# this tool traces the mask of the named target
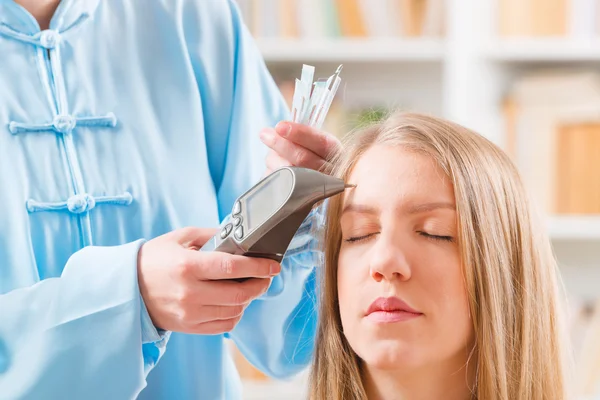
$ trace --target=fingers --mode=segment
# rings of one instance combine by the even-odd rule
[[[235,318],[223,320],[216,320],[195,325],[194,327],[188,330],[189,333],[207,335],[212,335],[221,334],[233,330],[240,320],[241,316]]]
[[[261,140],[284,160],[293,165],[296,166],[319,170],[325,165],[325,159],[306,148],[278,135],[273,129],[264,129],[261,133]]]
[[[146,306],[154,324],[166,330],[190,333],[217,333],[231,330],[239,320],[248,304],[268,290],[272,277],[281,271],[280,263],[272,260],[232,255],[220,252],[204,252],[188,249],[195,245],[199,246],[217,231],[213,229],[187,228],[171,232],[149,241],[142,245],[138,254],[138,284]],[[235,279],[244,279],[241,283]]]
[[[253,278],[243,282],[229,281],[205,281],[189,283],[178,287],[174,290],[174,296],[171,308],[171,317],[180,332],[194,332],[198,324],[214,321],[239,320],[247,306],[255,299],[264,294],[268,289],[271,282],[270,278]]]
[[[242,316],[247,305],[248,304],[243,305],[227,306],[201,306],[198,310],[199,315],[199,319],[196,323],[202,323],[211,321],[215,320],[225,320],[234,319]]]
[[[198,301],[202,304],[206,305],[227,306],[234,306],[247,305],[253,300],[264,294],[268,289],[271,282],[271,278],[253,278],[241,282],[233,281],[212,281],[204,282],[198,292]]]
[[[178,325],[181,326],[182,330],[187,332],[194,331],[196,327],[200,324],[212,321],[224,321],[232,319],[237,319],[241,318],[248,304],[232,306],[204,306],[200,305],[196,306],[192,304],[188,304],[184,307],[181,307],[176,313],[176,317],[178,321]]]
[[[194,276],[198,280],[229,280],[245,278],[268,278],[279,274],[281,269],[281,265],[275,261],[269,259],[248,257],[237,255],[232,255],[221,252],[205,252],[192,251],[184,253],[179,267],[181,274]]]
[[[178,286],[172,291],[173,299],[169,304],[170,311],[168,318],[169,322],[164,329],[173,330],[189,333],[207,333],[212,332],[217,333],[231,330],[240,319],[248,305],[267,291],[271,282],[271,278],[253,278],[242,282],[230,281],[197,281]]]
[[[200,248],[211,238],[218,232],[218,229],[212,228],[187,227],[185,228],[179,229],[174,232],[177,242],[186,248],[196,249]]]
[[[334,153],[338,151],[341,145],[339,140],[333,135],[325,133],[306,125],[283,121],[274,128],[278,135],[314,153],[321,158],[328,160]]]
[[[291,166],[291,163],[283,158],[278,154],[274,150],[270,150],[266,158],[266,162],[267,170],[266,175],[267,175],[280,168],[288,166]]]
[[[250,302],[264,294],[268,289],[271,279],[250,279],[243,282],[227,281],[203,281],[198,285],[188,286],[176,296],[176,306],[173,315],[181,332],[198,333],[207,326],[200,327],[200,325],[213,322],[218,322],[213,328],[221,326],[224,332],[233,328],[227,328],[229,323],[239,321]]]

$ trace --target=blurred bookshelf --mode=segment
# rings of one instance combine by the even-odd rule
[[[269,63],[284,62],[304,63],[309,62],[338,62],[342,63],[357,62],[377,63],[382,62],[402,62],[421,61],[442,62],[444,55],[443,41],[436,39],[418,39],[382,38],[376,39],[370,38],[358,39],[354,38],[338,39],[272,39],[258,38],[257,42],[262,54]]]
[[[485,56],[492,60],[500,62],[596,62],[600,61],[600,38],[578,39],[569,38],[552,38],[548,39],[540,38],[499,39],[488,45],[485,51]]]
[[[403,109],[428,113],[448,118],[475,130],[499,145],[510,154],[522,174],[525,185],[544,220],[556,254],[572,308],[574,337],[581,338],[575,359],[581,360],[576,373],[587,380],[578,399],[600,400],[600,338],[600,323],[592,330],[590,320],[600,317],[600,138],[600,0],[238,0],[247,25],[253,34],[271,72],[288,100],[304,63],[315,65],[317,78],[329,76],[339,64],[344,64],[341,86],[326,122],[325,129],[341,137],[361,123],[390,109]],[[306,398],[279,396],[280,388],[265,394],[270,381],[249,380],[248,394],[262,391],[262,399]],[[305,380],[304,376],[289,383],[290,387],[304,387]],[[596,350],[596,358],[589,357]]]
[[[545,222],[550,235],[555,240],[567,240],[590,241],[598,241],[600,244],[600,215],[579,216],[563,215],[554,215]],[[598,263],[600,266],[600,259],[598,259]],[[599,286],[599,293],[600,291],[600,284]]]

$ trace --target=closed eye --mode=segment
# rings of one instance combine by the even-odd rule
[[[373,236],[379,233],[380,232],[374,232],[376,233],[371,233],[366,235],[351,237],[348,238],[343,241],[350,243],[362,241],[368,239]]]
[[[422,231],[417,232],[422,236],[430,240],[439,241],[454,242],[454,238],[451,236],[432,235]]]

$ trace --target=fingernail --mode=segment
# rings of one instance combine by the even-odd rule
[[[275,128],[279,135],[283,136],[281,137],[286,137],[290,134],[292,127],[289,123],[283,122],[281,122],[277,124],[276,128]]]
[[[281,265],[278,263],[271,263],[270,268],[270,275],[274,276],[275,275],[279,274],[281,270]]]

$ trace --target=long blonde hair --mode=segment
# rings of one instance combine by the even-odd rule
[[[458,218],[458,240],[475,336],[475,347],[471,362],[476,362],[475,397],[482,400],[561,400],[566,397],[563,373],[562,331],[560,324],[557,265],[547,236],[532,212],[516,168],[504,152],[485,138],[459,125],[436,118],[418,114],[396,113],[381,122],[349,136],[334,162],[333,176],[347,179],[358,159],[373,145],[401,146],[430,155],[453,182]],[[325,264],[315,358],[310,380],[310,397],[314,400],[362,400],[367,398],[361,375],[361,362],[343,335],[337,293],[337,266],[341,243],[340,218],[342,195],[329,201],[325,242]]]

